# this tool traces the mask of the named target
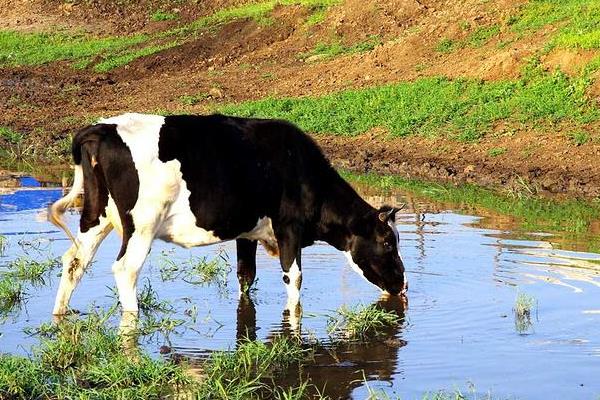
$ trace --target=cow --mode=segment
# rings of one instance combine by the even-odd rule
[[[121,248],[112,267],[123,312],[138,312],[136,289],[139,273],[155,238],[187,248],[237,240],[237,274],[241,292],[247,291],[255,280],[257,242],[261,242],[269,254],[279,257],[288,298],[288,306],[298,303],[302,279],[301,266],[301,249],[318,241],[324,241],[346,254],[353,269],[382,290],[393,295],[405,294],[407,287],[404,265],[399,250],[399,235],[394,221],[398,209],[387,206],[377,209],[365,202],[346,181],[341,178],[312,139],[293,124],[280,120],[240,118],[221,115],[172,115],[168,116],[128,113],[99,121],[80,130],[73,138],[74,183],[70,191],[49,207],[48,219],[64,230],[73,243],[62,257],[63,270],[53,311],[58,316],[66,314],[72,293],[103,239],[114,228],[122,238]],[[83,191],[83,203],[77,236],[72,235],[61,216]]]

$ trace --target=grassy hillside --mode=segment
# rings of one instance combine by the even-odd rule
[[[473,164],[484,175],[507,169],[519,178],[539,170],[528,179],[543,179],[549,173],[555,181],[566,164],[568,174],[556,192],[596,182],[598,174],[589,167],[600,151],[600,81],[600,3],[592,0],[528,0],[497,2],[428,0],[424,2],[335,0],[197,1],[72,2],[35,0],[13,11],[0,6],[0,68],[5,78],[0,85],[0,141],[3,160],[59,159],[65,155],[72,131],[98,117],[128,111],[168,113],[217,111],[239,115],[290,119],[309,132],[342,137],[374,136],[401,150],[410,136],[412,145],[422,143],[419,153],[404,154],[411,165],[426,162],[459,171]],[[360,147],[370,152],[370,139],[361,141]]]

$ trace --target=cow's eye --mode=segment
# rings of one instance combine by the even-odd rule
[[[387,250],[391,250],[393,246],[392,245],[390,242],[386,241],[385,243],[384,241],[384,245],[383,243],[385,249]]]

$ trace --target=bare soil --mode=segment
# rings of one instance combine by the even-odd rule
[[[183,45],[135,61],[128,65],[103,74],[88,70],[74,70],[66,61],[33,67],[0,68],[0,124],[28,134],[29,141],[43,147],[65,138],[92,118],[128,111],[206,113],[219,104],[275,96],[306,96],[439,75],[495,80],[516,78],[526,59],[543,48],[552,32],[550,28],[520,39],[510,32],[503,32],[480,48],[466,47],[448,54],[436,51],[437,44],[444,38],[463,40],[470,32],[460,27],[466,24],[474,28],[496,23],[517,12],[525,0],[503,0],[495,2],[435,0],[348,0],[328,10],[325,22],[314,26],[304,24],[311,11],[299,6],[279,6],[274,10],[271,24],[260,24],[251,20],[239,20],[208,30]],[[334,163],[353,170],[400,174],[411,177],[517,188],[524,185],[537,191],[596,197],[600,196],[600,127],[596,125],[586,127],[593,140],[578,147],[563,134],[567,126],[497,126],[492,134],[475,144],[416,136],[391,140],[385,132],[377,129],[354,138],[319,135],[317,139]],[[217,0],[177,3],[164,0],[121,1],[87,0],[65,2],[58,0],[0,0],[0,28],[28,31],[81,30],[98,36],[153,32],[191,21],[225,7],[243,3],[235,0]],[[327,59],[302,59],[299,55],[312,49],[317,43],[339,40],[348,45],[367,39],[371,35],[378,35],[383,43],[370,52]],[[557,50],[545,55],[542,61],[548,69],[560,68],[570,74],[576,74],[594,54],[589,52]],[[151,13],[159,9],[180,14],[178,21],[150,22]],[[600,84],[594,83],[589,90],[589,96],[600,102]],[[196,96],[202,100],[192,105],[182,101],[182,96]],[[494,156],[490,149],[504,148],[504,153]]]

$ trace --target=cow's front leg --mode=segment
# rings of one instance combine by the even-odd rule
[[[298,330],[302,311],[300,300],[300,291],[302,282],[301,263],[301,230],[290,226],[276,232],[280,256],[280,261],[283,272],[283,281],[286,287],[287,295],[286,312],[289,313],[289,322],[293,330]]]
[[[254,281],[256,273],[256,257],[257,243],[258,242],[246,239],[236,239],[237,253],[237,274],[240,292],[241,295],[248,294],[251,287]]]
[[[123,245],[125,250],[123,255],[113,264],[113,271],[123,312],[137,313],[138,309],[137,294],[137,284],[139,273],[150,249],[151,244],[153,240],[153,236],[148,234],[140,233],[136,231],[128,241],[124,241]]]
[[[67,312],[70,299],[74,290],[81,279],[87,267],[92,260],[101,242],[112,229],[112,226],[106,218],[100,217],[99,224],[89,229],[85,232],[80,232],[77,236],[77,245],[73,244],[63,256],[62,259],[63,268],[53,310],[53,315],[58,316],[64,315]]]

